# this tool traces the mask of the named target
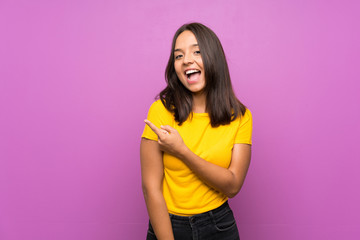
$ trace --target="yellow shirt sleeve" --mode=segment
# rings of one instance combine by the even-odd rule
[[[247,109],[244,115],[245,116],[242,116],[240,120],[240,124],[236,135],[234,144],[240,143],[247,144],[252,144],[252,127],[253,129],[252,115],[249,109]]]
[[[151,106],[148,112],[147,119],[151,122],[157,127],[160,128],[161,125],[168,125],[172,126],[173,122],[174,122],[172,113],[169,112],[162,103],[161,100],[156,100]],[[150,127],[145,124],[145,127],[142,136],[142,138],[146,138],[148,139],[157,141],[158,139],[157,135],[152,131]]]

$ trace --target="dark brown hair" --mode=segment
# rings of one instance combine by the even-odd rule
[[[244,115],[246,108],[235,96],[232,86],[226,58],[220,41],[213,31],[207,27],[199,23],[189,23],[182,26],[177,30],[173,38],[170,56],[168,62],[166,69],[165,76],[167,84],[166,88],[160,92],[159,96],[162,102],[167,109],[174,114],[175,120],[181,125],[189,116],[192,111],[193,103],[192,92],[185,88],[178,78],[174,66],[174,50],[177,37],[183,32],[187,30],[191,31],[195,36],[198,42],[205,72],[205,77],[206,109],[210,118],[211,126],[215,127],[228,124],[239,116]]]

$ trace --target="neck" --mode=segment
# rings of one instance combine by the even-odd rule
[[[195,113],[205,113],[206,111],[206,94],[204,93],[196,93],[194,94],[193,95],[193,107],[192,111]]]

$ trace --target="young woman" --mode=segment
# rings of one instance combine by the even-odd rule
[[[233,214],[227,202],[228,198],[232,198],[238,193],[242,186],[250,163],[251,152],[252,117],[250,112],[236,97],[233,91],[226,59],[220,42],[214,32],[204,25],[196,23],[182,25],[177,31],[173,39],[171,52],[166,71],[167,87],[159,94],[160,100],[155,101],[150,108],[141,142],[140,151],[143,192],[150,220],[147,239],[174,239],[179,240],[186,239],[230,239],[239,239],[239,235]]]

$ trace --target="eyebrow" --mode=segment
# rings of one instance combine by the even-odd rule
[[[191,47],[196,47],[200,46],[196,43],[197,44],[192,44]],[[183,50],[180,49],[175,49],[174,52],[181,51]]]

